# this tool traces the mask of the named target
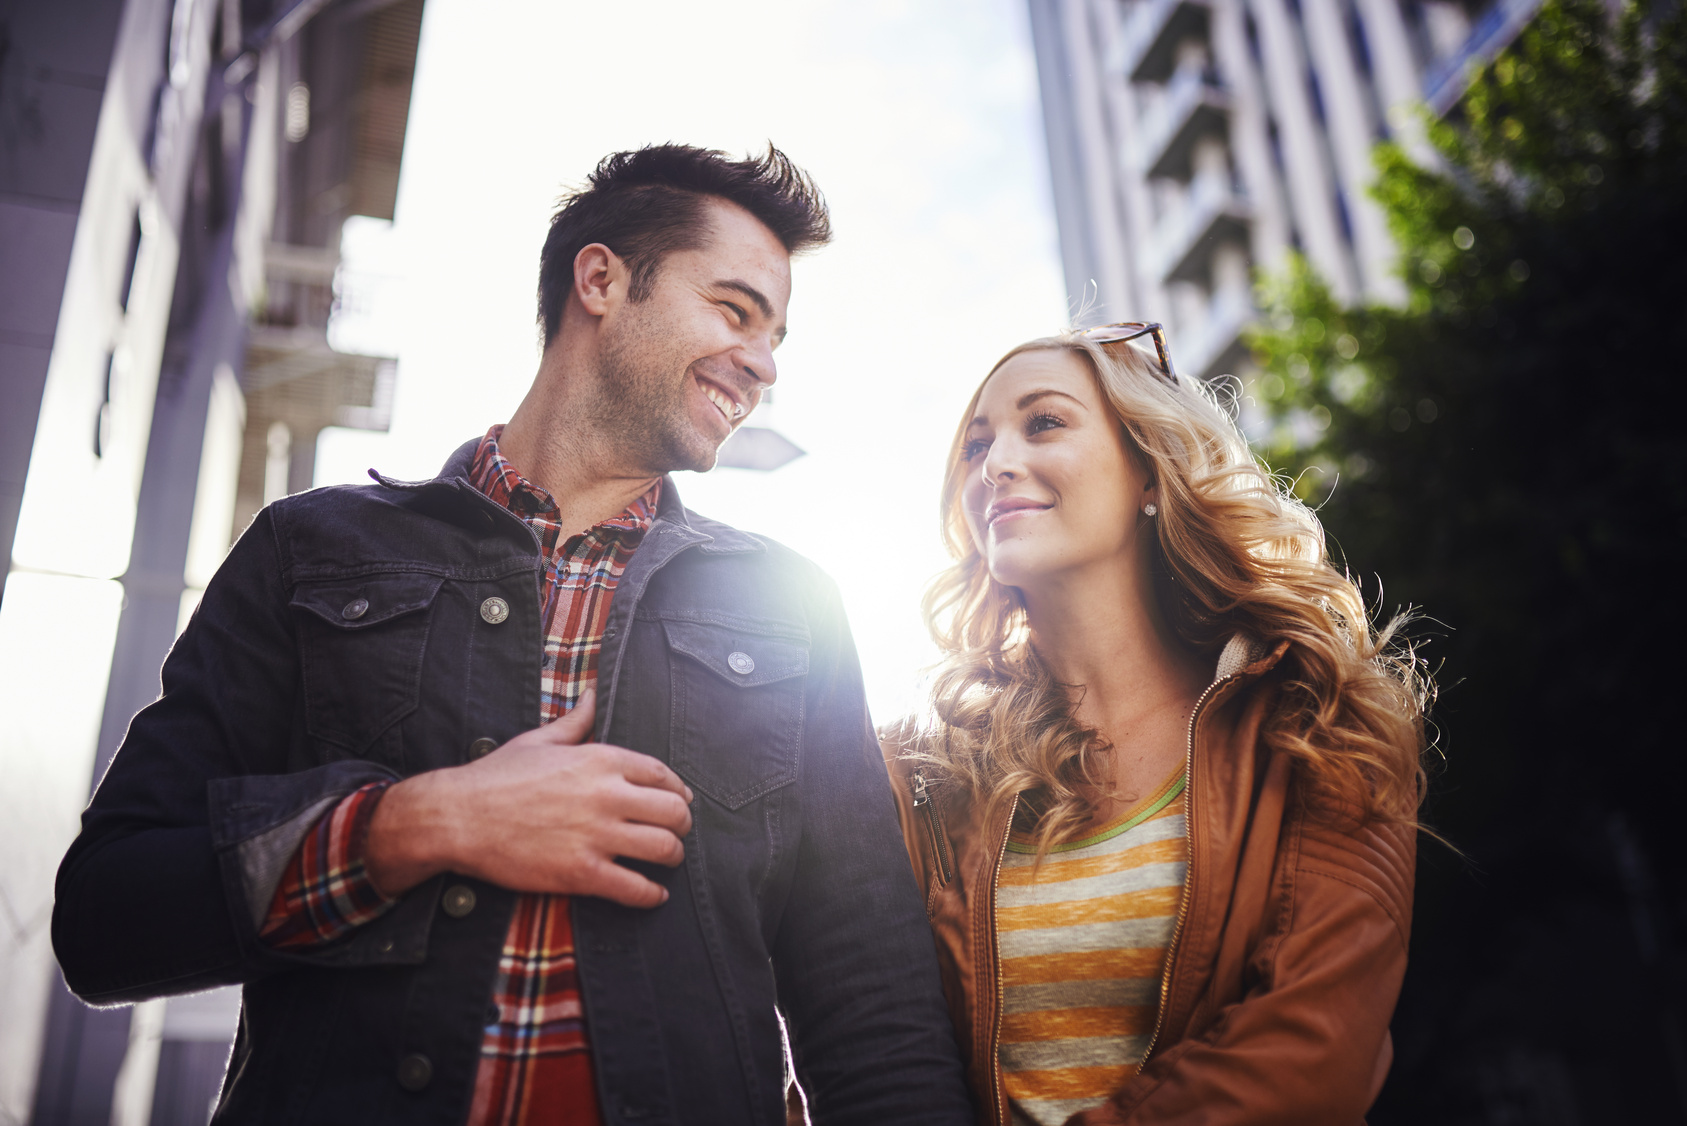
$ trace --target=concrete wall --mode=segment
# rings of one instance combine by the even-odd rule
[[[8,551],[0,602],[0,942],[0,1124],[159,1126],[203,1122],[225,1066],[239,1004],[237,988],[104,1011],[87,1008],[65,991],[49,946],[54,874],[90,792],[138,711],[159,694],[159,667],[231,543],[248,425],[267,430],[266,404],[287,386],[248,393],[253,310],[289,313],[284,335],[327,365],[314,387],[323,421],[385,428],[385,413],[368,400],[377,358],[333,353],[325,337],[340,225],[354,207],[391,217],[422,0],[0,0],[0,545]],[[314,89],[308,128],[295,136],[283,126],[282,101],[294,81]],[[314,447],[296,442],[289,491],[309,488]],[[329,262],[329,273],[299,286],[298,262]]]
[[[214,3],[209,0],[59,0],[53,4],[22,0],[0,8],[0,421],[0,540],[8,557],[0,614],[0,778],[0,983],[0,1122],[27,1120],[34,1101],[46,1006],[56,981],[48,935],[54,872],[87,797],[123,592],[116,579],[127,570],[179,249],[179,222],[198,130]]]

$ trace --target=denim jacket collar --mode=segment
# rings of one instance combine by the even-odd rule
[[[766,547],[760,539],[737,529],[696,515],[684,506],[672,476],[664,475],[655,526],[650,530],[666,539],[676,531],[681,531],[679,547],[698,545],[712,555],[764,551]],[[435,478],[416,481],[401,481],[370,468],[369,476],[383,486],[406,491],[420,491],[432,488],[448,488],[460,495],[465,492],[479,496],[469,479],[469,474],[480,439],[474,438],[462,444],[448,458]],[[667,556],[667,552],[655,553]]]

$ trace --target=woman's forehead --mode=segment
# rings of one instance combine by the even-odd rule
[[[976,414],[984,416],[1017,409],[1018,402],[1025,396],[1043,389],[1057,390],[1092,405],[1096,399],[1094,381],[1083,358],[1067,349],[1038,349],[1019,353],[1004,361],[990,377],[981,391]]]

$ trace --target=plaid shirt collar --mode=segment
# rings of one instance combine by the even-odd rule
[[[553,526],[560,517],[560,511],[551,493],[525,477],[502,455],[498,443],[505,424],[498,424],[491,427],[477,446],[468,477],[476,489],[525,520],[537,519]],[[589,531],[604,539],[617,539],[626,547],[634,546],[641,540],[656,518],[663,480],[658,478],[647,491],[616,516],[595,525]],[[554,549],[555,545],[547,542],[547,548]]]

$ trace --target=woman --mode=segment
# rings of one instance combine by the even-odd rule
[[[973,396],[955,441],[943,492],[944,533],[956,562],[927,593],[926,616],[943,651],[927,721],[906,723],[885,741],[907,844],[924,892],[981,1122],[1359,1124],[1391,1063],[1388,1025],[1406,962],[1427,681],[1372,628],[1358,589],[1328,562],[1317,519],[1257,466],[1237,428],[1202,383],[1173,375],[1158,325],[1133,324],[1033,341],[1008,353]]]

